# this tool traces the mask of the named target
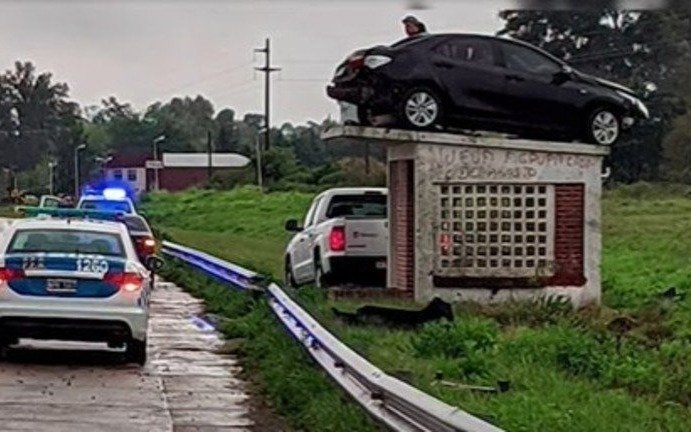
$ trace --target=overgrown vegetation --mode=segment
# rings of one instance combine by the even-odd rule
[[[295,293],[302,305],[348,344],[383,369],[444,400],[487,419],[510,431],[687,431],[691,429],[691,379],[687,368],[691,361],[691,243],[684,238],[691,228],[691,195],[685,186],[639,184],[607,192],[604,201],[603,308],[575,312],[567,303],[555,298],[542,298],[533,303],[513,303],[496,307],[459,305],[456,322],[429,324],[415,332],[370,326],[348,326],[334,319],[326,294],[310,287]],[[212,194],[196,191],[183,194],[153,196],[144,209],[157,225],[176,240],[279,278],[282,273],[282,254],[287,235],[281,231],[284,219],[301,216],[312,196],[298,193],[261,194],[252,188]],[[196,293],[206,298],[210,308],[232,319],[223,327],[229,337],[243,339],[241,352],[248,367],[259,375],[268,398],[301,429],[316,430],[314,424],[334,424],[333,430],[369,430],[370,425],[359,416],[351,404],[343,404],[339,393],[317,369],[304,367],[307,358],[274,321],[263,304],[246,298],[241,309],[234,305],[239,301],[224,288],[194,279],[181,280],[189,287],[208,287]],[[496,394],[473,391],[459,384],[494,386],[499,381],[510,381],[510,391]],[[354,418],[341,424],[338,420],[345,406]],[[326,423],[311,423],[317,412]],[[348,302],[336,305],[346,309],[354,307]],[[190,277],[187,271],[175,277]]]

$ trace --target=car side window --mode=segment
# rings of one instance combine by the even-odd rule
[[[531,49],[512,43],[502,43],[502,50],[505,64],[507,68],[515,71],[533,74],[546,75],[552,75],[559,72],[562,68],[558,63],[543,55]]]
[[[475,39],[465,38],[463,39],[452,39],[434,48],[434,52],[440,55],[456,61],[467,62],[489,65],[495,64],[491,42],[480,39]]]
[[[306,228],[311,227],[314,223],[317,214],[317,210],[322,200],[322,197],[318,197],[314,202],[305,218],[304,228]]]

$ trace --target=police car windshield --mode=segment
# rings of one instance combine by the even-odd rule
[[[79,207],[81,209],[89,210],[112,211],[120,212],[131,213],[132,211],[131,207],[127,201],[96,200],[83,200]]]
[[[17,230],[6,253],[68,253],[91,254],[109,256],[125,257],[124,248],[120,236],[116,234],[91,231],[32,229]]]

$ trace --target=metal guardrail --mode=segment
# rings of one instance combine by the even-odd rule
[[[270,307],[289,332],[299,341],[321,367],[354,399],[376,419],[395,431],[418,432],[503,432],[502,430],[458,408],[447,404],[423,392],[412,386],[386,374],[348,347],[322,326],[275,284],[269,284],[265,289]],[[230,283],[236,288],[247,290],[259,289],[258,283],[266,279],[255,273],[202,252],[169,242],[163,242],[163,253],[180,260],[207,273]]]

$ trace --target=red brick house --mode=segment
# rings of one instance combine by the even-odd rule
[[[177,191],[206,184],[208,182],[209,160],[207,153],[162,153],[162,161],[154,161],[150,154],[132,154],[125,153],[114,155],[112,160],[104,166],[104,175],[106,180],[126,181],[135,193],[138,194],[157,189],[156,167],[158,164],[158,190]],[[214,173],[241,170],[249,165],[250,161],[246,156],[234,153],[212,153],[211,166]]]

